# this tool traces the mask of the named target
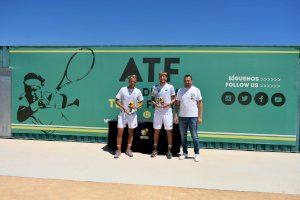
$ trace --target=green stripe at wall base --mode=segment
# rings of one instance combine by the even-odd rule
[[[106,143],[107,141],[107,136],[106,134],[102,136],[93,136],[87,135],[89,136],[76,135],[50,134],[45,134],[27,133],[13,133],[13,137],[19,139],[28,139],[37,140],[56,141],[61,141],[78,142],[97,143]]]
[[[240,143],[220,142],[214,142],[200,141],[200,147],[206,149],[212,149],[235,150],[257,151],[276,152],[297,152],[296,147],[291,145],[285,145],[263,144]],[[57,141],[62,141],[77,142],[100,143],[107,143],[107,134],[104,134],[96,136],[88,135],[89,136],[77,135],[52,134],[46,134],[26,133],[13,133],[13,137],[17,139],[30,139],[34,140]],[[193,143],[190,137],[188,139],[188,146],[193,148]]]
[[[237,150],[256,151],[277,152],[297,152],[296,148],[295,146],[287,145],[283,145],[263,144],[255,144],[239,143],[235,143],[217,142],[200,142],[200,146],[201,148],[210,149],[216,149],[233,150]],[[189,146],[192,146],[192,142],[190,142]]]

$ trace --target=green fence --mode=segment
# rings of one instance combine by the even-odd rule
[[[203,124],[199,126],[199,134],[202,147],[211,148],[259,150],[266,151],[299,151],[299,79],[300,75],[299,52],[299,47],[255,47],[201,46],[127,46],[112,46],[102,47],[9,47],[9,65],[13,72],[12,111],[12,125],[14,137],[54,140],[69,140],[94,142],[105,141],[108,129],[107,122],[116,117],[119,111],[114,102],[114,98],[120,87],[127,85],[126,77],[131,74],[136,74],[139,80],[137,87],[141,89],[145,99],[143,109],[139,111],[138,116],[140,120],[152,120],[153,109],[150,105],[150,94],[152,86],[158,82],[158,73],[162,71],[168,72],[170,81],[176,89],[183,87],[183,76],[190,73],[193,77],[193,84],[201,90],[204,106]],[[28,111],[28,107],[37,99],[41,100],[33,112]],[[33,85],[37,82],[44,85],[36,91],[28,85]]]

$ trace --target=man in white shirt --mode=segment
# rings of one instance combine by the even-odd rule
[[[183,154],[179,158],[180,160],[184,159],[188,157],[187,144],[187,131],[189,128],[193,140],[195,157],[195,161],[198,162],[200,157],[199,156],[199,142],[197,130],[198,128],[198,124],[202,124],[202,117],[203,107],[202,98],[200,90],[192,85],[192,79],[191,75],[186,75],[184,78],[184,88],[179,88],[176,99],[176,106],[179,111],[179,125],[181,136],[181,141],[183,149]]]
[[[175,100],[175,91],[173,85],[167,83],[168,76],[166,72],[161,72],[159,75],[159,79],[160,83],[157,85],[153,86],[152,90],[151,99],[153,105],[154,105],[155,109],[153,121],[154,135],[154,148],[151,157],[156,157],[158,153],[157,148],[158,143],[159,139],[159,133],[161,128],[164,123],[164,127],[167,133],[168,149],[167,154],[167,158],[170,159],[172,158],[171,147],[172,149],[172,137],[173,121],[172,104],[174,104]]]
[[[126,126],[127,123],[128,126],[128,141],[127,145],[126,154],[130,157],[134,156],[131,150],[131,147],[133,139],[133,133],[138,124],[137,121],[137,112],[136,114],[137,109],[141,108],[142,107],[143,97],[141,91],[135,87],[137,80],[137,79],[136,75],[132,75],[128,77],[129,81],[129,85],[127,87],[123,87],[121,88],[116,96],[115,102],[119,107],[121,111],[119,115],[118,116],[118,124],[117,145],[117,149],[115,153],[114,158],[119,158],[121,154],[121,148],[123,131]]]

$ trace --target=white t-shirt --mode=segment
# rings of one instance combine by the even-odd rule
[[[160,105],[164,105],[169,104],[172,100],[172,98],[171,97],[175,95],[175,91],[173,85],[167,83],[166,82],[164,86],[161,86],[160,84],[153,86],[152,91],[152,92],[151,96],[154,97],[156,103],[157,103]],[[155,111],[164,112],[170,111],[172,110],[171,107],[165,109],[161,108],[156,108]]]
[[[143,97],[141,92],[138,88],[130,89],[127,87],[122,87],[119,91],[117,95],[116,94],[116,99],[119,99],[121,104],[128,110],[132,107],[137,105],[137,103],[143,101]]]
[[[180,88],[178,91],[177,95],[176,100],[180,101],[180,105],[179,114],[180,117],[198,117],[198,109],[197,102],[201,100],[202,100],[202,98],[200,90],[196,87],[192,86],[191,88]]]

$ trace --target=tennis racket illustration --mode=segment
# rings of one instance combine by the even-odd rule
[[[79,81],[83,79],[89,75],[93,68],[95,64],[95,54],[92,49],[88,48],[80,48],[72,55],[68,61],[66,66],[62,77],[55,89],[55,91],[51,94],[49,99],[55,100],[57,97],[57,95],[62,88],[66,87],[66,86]],[[60,96],[64,99],[62,99],[61,107],[64,108],[67,106],[71,106],[74,105],[79,106],[79,99],[75,99],[73,102],[69,103],[67,101],[67,96],[63,94],[58,95]]]
[[[93,68],[95,63],[95,55],[92,49],[88,48],[80,48],[72,55],[68,61],[67,65],[63,74],[62,78],[56,87],[56,92],[57,92],[68,85],[79,81],[83,79],[87,76],[89,75]]]

